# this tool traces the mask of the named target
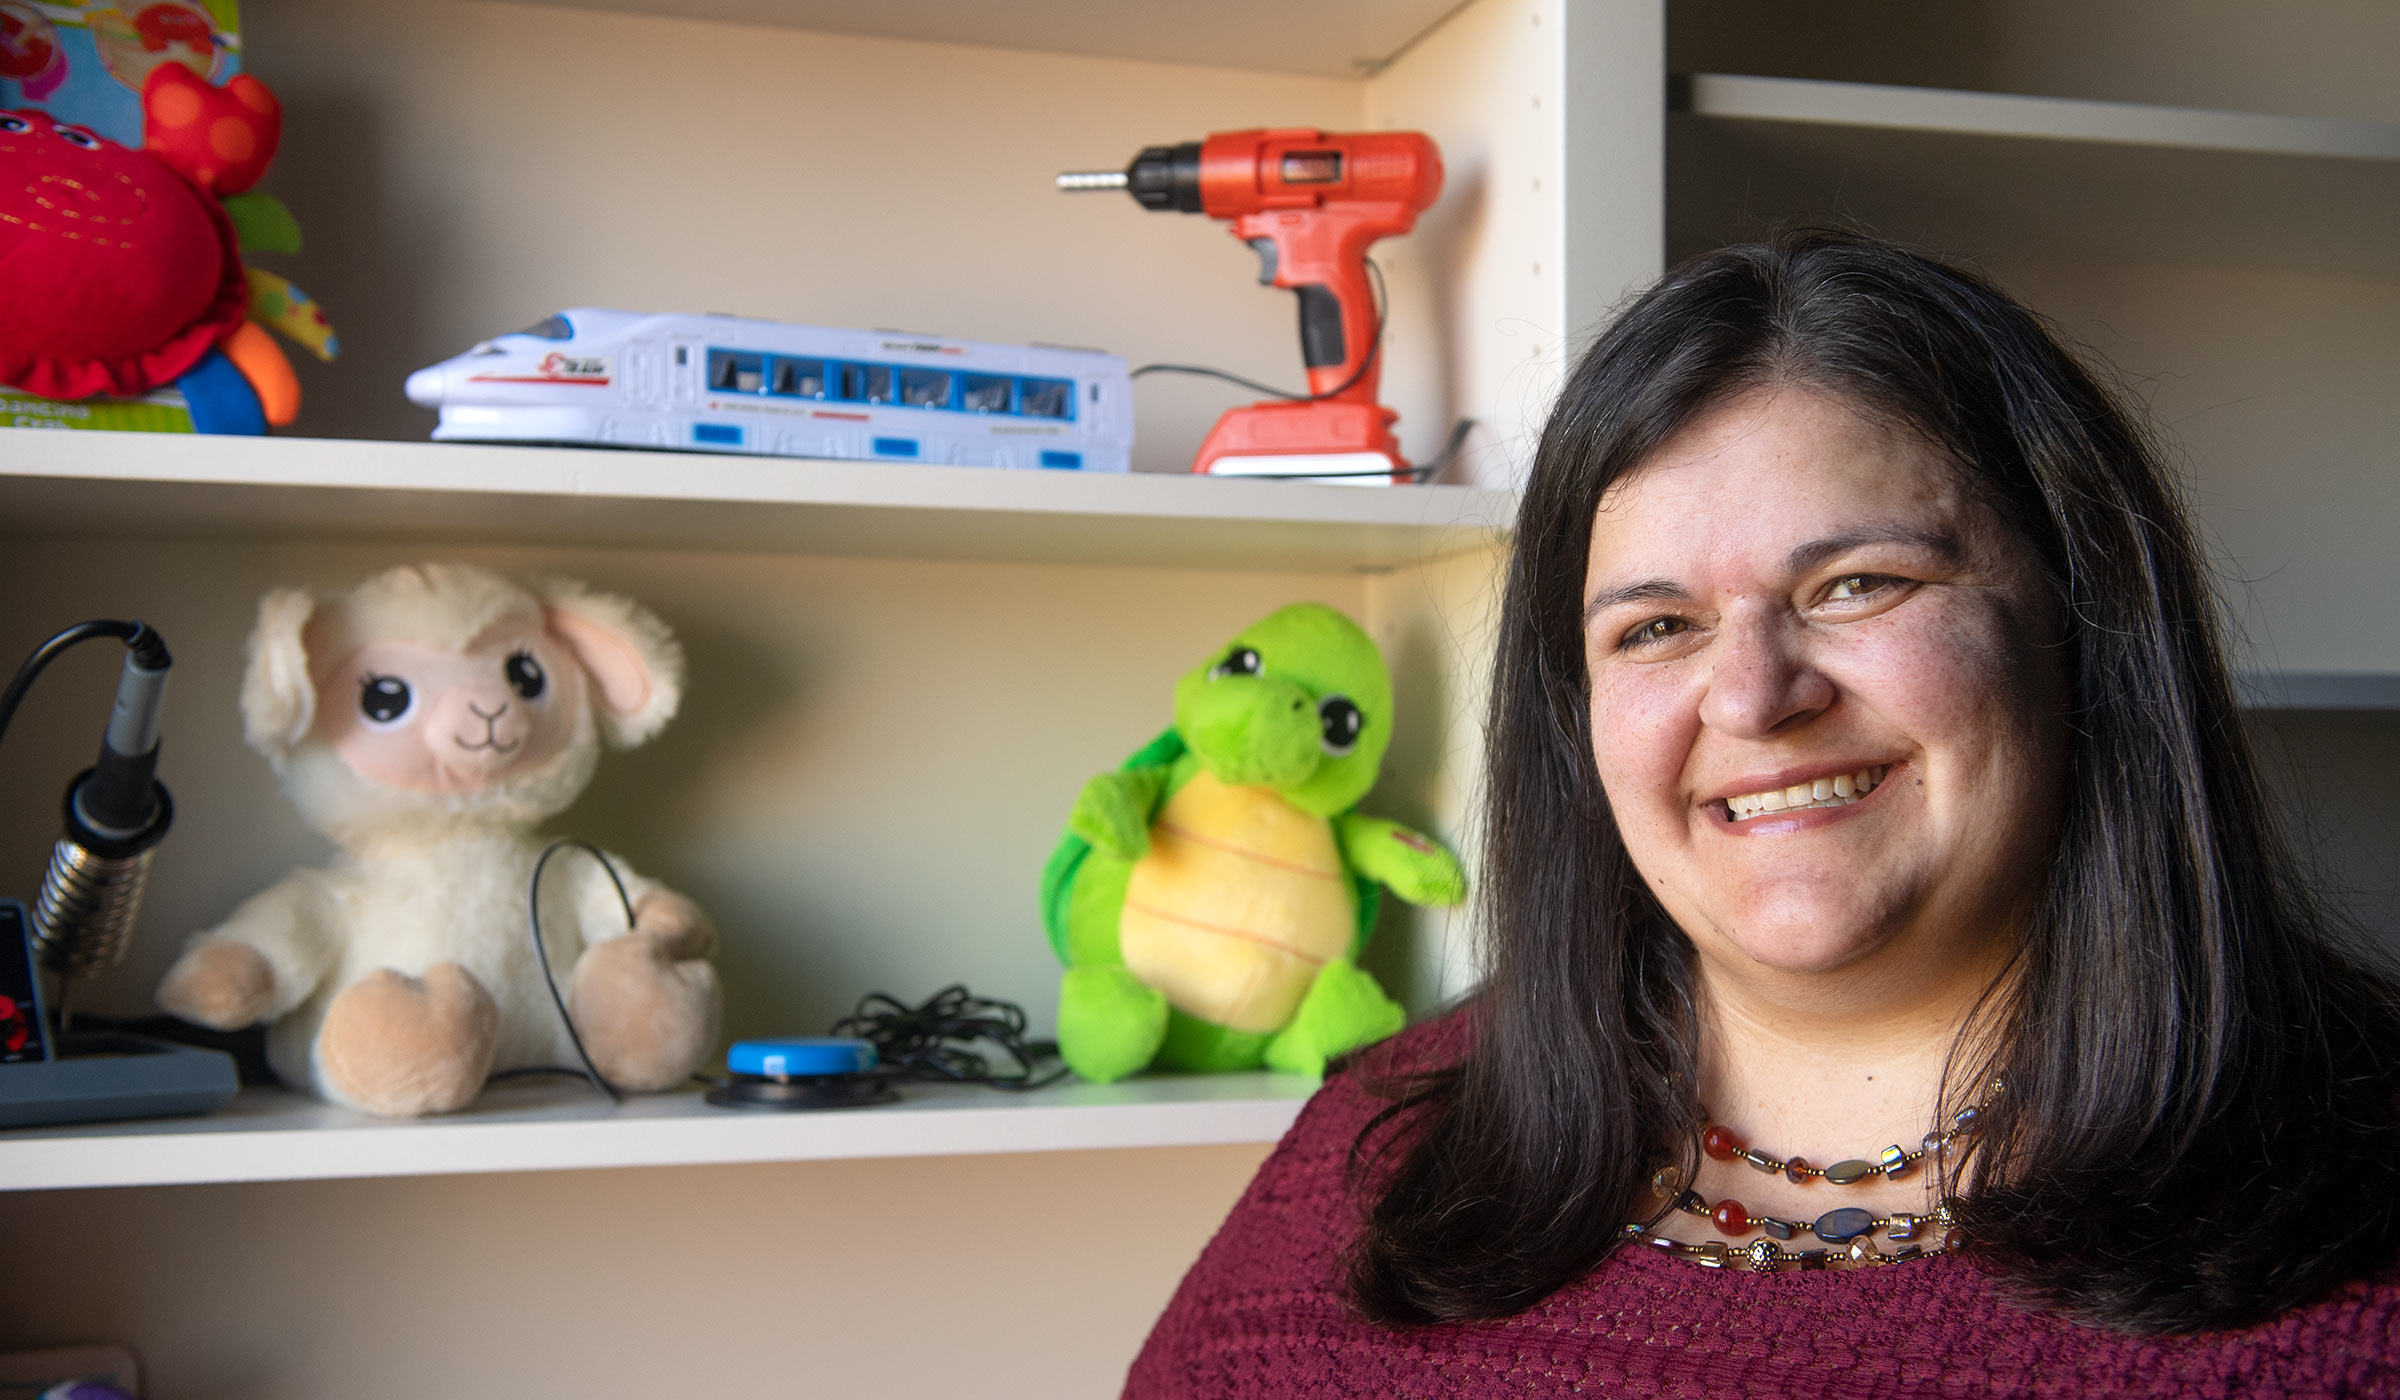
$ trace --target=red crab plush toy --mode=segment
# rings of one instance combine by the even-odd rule
[[[146,143],[136,151],[36,111],[0,111],[0,322],[0,384],[53,399],[141,395],[171,382],[184,391],[196,430],[207,432],[263,432],[266,422],[287,423],[297,410],[297,382],[279,348],[250,319],[254,291],[224,199],[243,194],[263,173],[280,139],[280,107],[265,86],[246,74],[216,88],[178,64],[166,63],[152,71],[144,88]]]

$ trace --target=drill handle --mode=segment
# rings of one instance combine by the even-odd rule
[[[1410,228],[1416,211],[1400,204],[1329,204],[1318,208],[1269,210],[1244,215],[1234,221],[1234,233],[1261,255],[1261,281],[1297,292],[1301,346],[1311,394],[1371,404],[1376,402],[1380,367],[1375,361],[1380,320],[1366,266],[1366,249],[1378,239]]]

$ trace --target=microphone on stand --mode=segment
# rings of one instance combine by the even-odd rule
[[[145,623],[104,621],[84,624],[50,640],[27,665],[30,672],[72,643],[98,635],[120,636],[129,648],[97,761],[70,784],[64,802],[63,827],[31,914],[31,939],[42,966],[68,980],[92,979],[114,968],[124,957],[155,849],[173,822],[173,805],[167,790],[156,779],[160,716],[171,657],[161,637]],[[65,1020],[66,986],[62,983],[60,1015]],[[15,704],[0,705],[0,725]],[[21,699],[21,684],[7,700]]]
[[[172,799],[157,779],[161,709],[171,658],[162,638],[144,622],[101,619],[71,626],[38,646],[0,692],[0,736],[48,663],[79,643],[107,636],[124,642],[127,654],[97,761],[69,784],[64,800],[63,826],[33,908],[0,898],[0,1033],[0,1129],[196,1114],[220,1108],[239,1092],[239,1070],[230,1054],[118,1027],[71,1035],[66,1003],[76,982],[105,974],[125,956],[154,853],[173,821]],[[43,969],[59,977],[56,1003],[45,1001]]]

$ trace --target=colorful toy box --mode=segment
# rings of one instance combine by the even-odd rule
[[[223,85],[241,70],[237,0],[0,0],[0,109],[37,109],[132,148],[144,141],[143,89],[153,70],[168,62],[179,63],[212,85]],[[183,392],[170,385],[136,399],[97,398],[68,402],[0,386],[0,426],[190,432],[195,427]]]

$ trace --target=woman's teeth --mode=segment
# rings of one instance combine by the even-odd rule
[[[1889,765],[1876,765],[1858,771],[1792,785],[1788,788],[1734,796],[1725,800],[1729,821],[1738,822],[1773,813],[1850,805],[1870,793],[1888,773]]]

